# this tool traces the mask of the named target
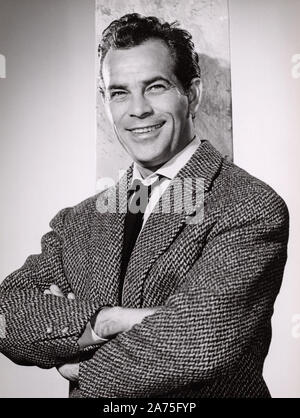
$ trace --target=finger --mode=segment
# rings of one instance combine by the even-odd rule
[[[53,295],[60,297],[64,297],[63,293],[62,292],[58,286],[53,284],[53,285],[50,286],[50,290]]]
[[[57,367],[57,370],[62,377],[68,380],[69,380],[68,370],[67,369],[66,365],[62,365],[64,366]]]
[[[68,374],[69,364],[64,364],[58,367],[57,368],[58,372],[64,377],[67,378]]]
[[[70,381],[74,381],[78,380],[79,368],[79,364],[77,363],[73,363],[71,364],[65,364],[58,367],[57,368],[58,372],[62,375],[61,376]]]
[[[68,293],[67,298],[70,300],[75,300],[75,296],[74,293]]]
[[[44,291],[44,295],[49,295],[50,294],[51,295],[52,294],[50,290],[48,289],[47,289]]]

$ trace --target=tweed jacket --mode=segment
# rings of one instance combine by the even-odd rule
[[[288,229],[288,212],[284,201],[267,185],[226,159],[207,141],[203,141],[192,157],[177,175],[175,179],[200,178],[204,179],[204,200],[189,211],[151,214],[137,241],[129,263],[121,292],[119,282],[125,213],[118,211],[99,212],[99,202],[107,201],[110,192],[120,192],[121,183],[86,200],[75,207],[62,209],[50,223],[51,231],[42,236],[42,254],[29,256],[24,265],[4,280],[0,287],[0,312],[6,323],[6,336],[0,339],[0,351],[17,364],[34,365],[45,368],[80,359],[79,382],[71,388],[71,396],[96,397],[270,397],[269,392],[262,376],[263,363],[268,351],[271,337],[271,319],[275,299],[280,289],[287,253]],[[136,308],[160,306],[158,310],[128,331],[121,333],[104,344],[80,350],[77,342],[91,316],[102,306],[117,306]],[[66,294],[71,291],[75,293],[76,301],[42,294],[53,282]],[[204,214],[201,222],[186,222],[200,211]],[[132,165],[126,172],[126,182],[131,181]],[[170,194],[176,202],[178,191],[170,187]]]

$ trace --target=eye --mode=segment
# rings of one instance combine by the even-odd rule
[[[110,98],[113,99],[120,99],[126,96],[127,92],[125,91],[119,90],[121,91],[112,91],[110,94]]]
[[[154,92],[161,92],[165,90],[166,90],[166,86],[162,84],[153,84],[155,85],[151,85],[148,89],[149,91]]]

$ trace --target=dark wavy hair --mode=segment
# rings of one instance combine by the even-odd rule
[[[128,49],[137,46],[150,39],[159,39],[165,42],[169,49],[174,60],[174,74],[180,82],[185,92],[187,92],[193,78],[202,76],[199,64],[199,59],[195,49],[191,34],[187,31],[178,27],[178,22],[168,23],[162,21],[156,17],[152,16],[146,17],[136,13],[123,15],[120,19],[114,21],[103,31],[101,41],[98,48],[100,60],[100,74],[101,84],[104,85],[103,80],[102,68],[104,59],[107,53],[111,48],[116,49]],[[103,94],[103,89],[101,88]]]

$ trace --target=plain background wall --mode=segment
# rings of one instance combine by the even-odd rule
[[[96,163],[95,152],[95,132],[96,128],[95,105],[95,59],[96,55],[94,15],[94,0],[0,0],[0,53],[6,56],[7,66],[7,79],[0,79],[0,182],[1,196],[0,215],[1,223],[0,246],[0,280],[22,265],[29,254],[40,252],[40,238],[49,228],[49,221],[61,208],[74,205],[95,192]],[[67,396],[69,384],[54,370],[46,371],[34,367],[28,368],[15,365],[0,354],[0,397],[14,397]]]
[[[0,185],[1,191],[0,280],[23,263],[28,254],[39,252],[40,236],[48,230],[48,222],[60,208],[72,205],[95,192],[95,87],[94,4],[93,0],[0,0],[0,53],[7,57],[7,79],[0,79]],[[293,330],[292,318],[300,313],[299,298],[300,290],[298,269],[300,206],[298,194],[300,178],[299,116],[300,80],[292,77],[292,56],[300,52],[297,18],[300,14],[300,1],[295,0],[230,0],[234,147],[235,162],[273,186],[286,199],[291,215],[291,235],[288,261],[282,290],[276,304],[273,323],[274,336],[265,369],[265,376],[273,396],[300,397],[300,339]],[[17,366],[0,354],[0,397],[40,397],[67,396],[67,385],[55,370],[47,371]]]
[[[269,184],[286,200],[290,213],[290,230],[289,253],[282,288],[276,303],[273,321],[273,339],[265,365],[264,375],[273,397],[300,397],[300,279],[299,266],[300,244],[300,193],[300,69],[298,70],[299,78],[292,78],[292,57],[296,54],[300,54],[300,33],[299,29],[300,7],[300,0],[230,0],[231,53],[233,106],[233,130],[234,162]],[[297,319],[298,324],[291,321]]]

